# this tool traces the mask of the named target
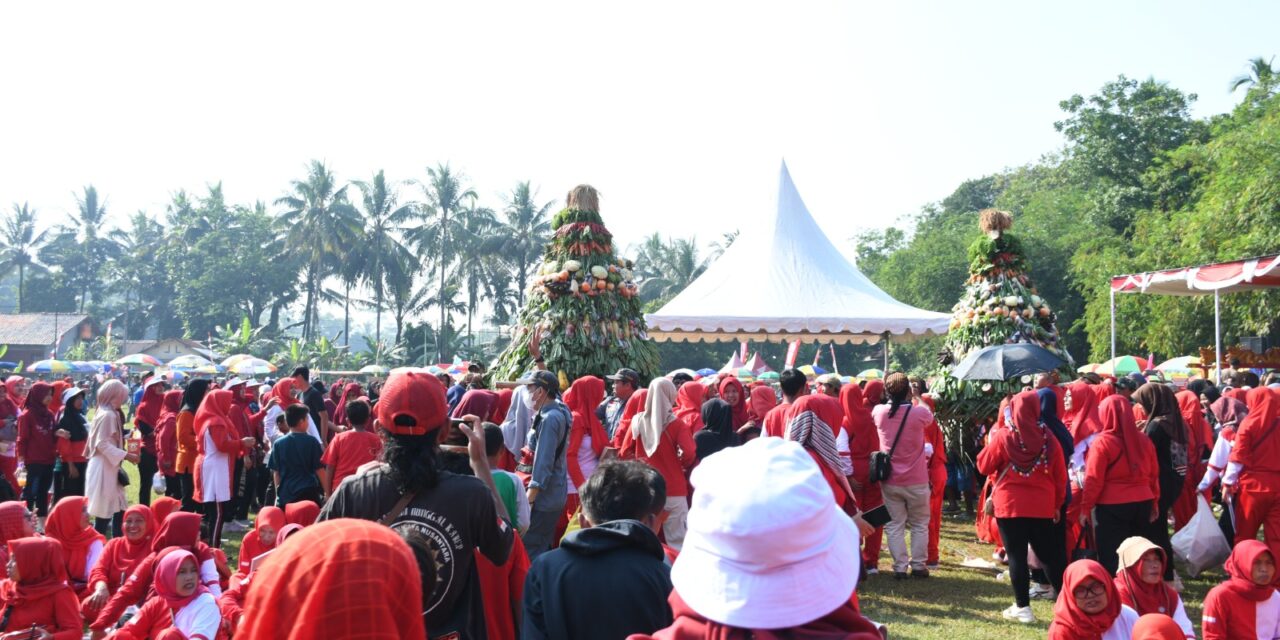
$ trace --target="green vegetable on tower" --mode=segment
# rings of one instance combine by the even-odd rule
[[[634,263],[615,256],[612,237],[599,215],[598,194],[590,185],[578,185],[567,196],[566,207],[553,217],[554,235],[545,252],[543,264],[531,280],[529,293],[511,343],[492,366],[494,380],[513,380],[534,367],[534,359],[541,354],[548,370],[558,373],[563,384],[584,375],[606,376],[625,366],[636,370],[644,379],[656,374],[659,363],[655,345],[649,340],[634,277]]]

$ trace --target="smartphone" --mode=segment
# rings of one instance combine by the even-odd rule
[[[466,435],[462,433],[458,427],[467,423],[463,420],[458,418],[450,418],[449,422],[450,426],[445,437],[444,444],[459,446],[467,446],[468,442]]]

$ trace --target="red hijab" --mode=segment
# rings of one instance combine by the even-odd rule
[[[840,402],[844,411],[842,426],[848,432],[851,457],[856,453],[864,454],[854,458],[855,462],[864,459],[879,447],[878,433],[870,409],[864,401],[863,389],[855,384],[842,385],[840,396]]]
[[[1153,613],[1142,615],[1134,626],[1133,631],[1133,640],[1186,640],[1185,632],[1172,618],[1164,614]]]
[[[736,387],[739,397],[737,403],[731,405],[733,413],[733,428],[736,430],[744,425],[748,420],[747,394],[743,387],[742,383],[735,377],[731,376],[727,376],[719,381],[718,392],[720,398],[724,400],[724,392],[729,387]]]
[[[1072,404],[1072,409],[1065,419],[1073,438],[1073,443],[1078,445],[1090,436],[1101,432],[1101,423],[1098,410],[1101,399],[1090,384],[1084,381],[1077,381],[1067,386],[1067,391],[1071,394]]]
[[[1210,446],[1212,442],[1212,432],[1204,413],[1204,409],[1200,403],[1198,395],[1191,391],[1184,390],[1176,393],[1175,397],[1181,414],[1189,432],[1191,442],[1196,445],[1196,450],[1192,452],[1194,461],[1198,463],[1200,459],[1199,446]]]
[[[18,385],[10,385],[7,381],[4,386],[6,392],[5,396],[0,402],[0,418],[12,417],[17,415],[18,411],[18,403],[20,400],[15,394],[14,388]]]
[[[169,547],[180,547],[195,552],[201,563],[214,558],[212,549],[200,542],[199,538],[202,518],[199,514],[184,512],[171,513],[161,524],[152,539],[151,548],[153,552],[158,553]]]
[[[27,510],[24,502],[18,501],[7,501],[0,504],[0,545],[5,545],[9,541],[27,536],[25,531],[28,520],[26,516]],[[0,546],[0,564],[7,563],[8,559],[8,546]]]
[[[287,523],[285,511],[277,507],[272,506],[262,507],[257,516],[254,523],[254,528],[252,532],[262,549],[270,549],[275,547],[275,534],[269,540],[264,540],[259,534],[260,527],[264,525],[269,526],[273,531],[278,533]]]
[[[676,403],[673,411],[677,418],[690,426],[691,433],[700,431],[704,426],[701,414],[701,408],[706,396],[706,387],[695,382],[687,382],[681,385],[677,393]]]
[[[130,574],[133,567],[151,552],[151,544],[157,531],[157,526],[151,510],[148,506],[139,504],[129,507],[124,513],[124,519],[136,514],[144,519],[144,533],[138,541],[132,541],[125,537],[120,537],[121,543],[113,544],[108,544],[103,553],[111,553],[114,561],[112,566],[121,567],[130,567]]]
[[[784,629],[743,629],[729,626],[708,619],[696,612],[683,601],[677,592],[672,591],[669,599],[674,619],[671,625],[650,635],[635,635],[631,638],[650,640],[878,640],[882,637],[874,624],[861,615],[853,603],[852,597],[838,608],[824,616],[800,626]]]
[[[635,457],[628,451],[631,440],[631,426],[634,416],[642,412],[646,404],[648,389],[644,388],[634,392],[625,405],[624,409],[614,433],[614,438],[611,444],[625,457]]]
[[[765,417],[771,409],[777,406],[777,398],[772,388],[766,385],[759,385],[751,387],[748,405],[748,419],[756,423],[758,427],[763,428]]]
[[[82,527],[84,510],[87,504],[87,499],[81,496],[70,496],[60,499],[49,513],[45,526],[45,534],[61,543],[65,558],[67,575],[73,579],[87,577],[86,561],[92,544],[96,541],[105,542],[105,537],[92,527]]]
[[[1143,436],[1137,429],[1129,400],[1123,396],[1113,395],[1108,397],[1101,403],[1099,411],[1102,427],[1101,437],[1115,438],[1119,440],[1119,448],[1127,461],[1131,474],[1143,475],[1144,457],[1135,449],[1144,443],[1135,440],[1131,446],[1131,439]],[[1150,473],[1157,472],[1151,468]]]
[[[884,402],[885,386],[883,380],[868,380],[862,390],[864,406],[869,410]]]
[[[212,431],[211,438],[215,443],[226,439],[228,433],[235,434],[239,433],[230,419],[230,412],[232,408],[233,395],[231,391],[219,389],[207,393],[194,417],[194,427],[197,439],[202,439],[206,432]]]
[[[1224,565],[1225,570],[1230,578],[1222,584],[1228,590],[1250,601],[1259,602],[1269,599],[1275,591],[1272,585],[1259,586],[1252,580],[1252,568],[1255,561],[1264,553],[1271,554],[1269,548],[1265,543],[1255,540],[1246,540],[1236,544]]]
[[[497,401],[497,394],[493,391],[482,389],[469,389],[464,394],[455,409],[451,413],[451,417],[458,418],[469,414],[483,418],[489,415]]]
[[[843,413],[839,401],[824,394],[814,394],[801,397],[788,408],[785,437],[802,445],[816,462],[832,489],[835,502],[847,509],[856,505],[856,500],[841,467],[835,436],[843,419]],[[826,424],[825,430],[814,418]]]
[[[497,399],[493,409],[487,419],[488,421],[499,425],[504,422],[511,405],[514,391],[511,389],[503,389],[497,392]]]
[[[1112,578],[1100,564],[1092,560],[1078,560],[1069,565],[1064,574],[1062,589],[1053,609],[1054,618],[1049,630],[1049,638],[1070,638],[1074,640],[1101,640],[1103,634],[1109,630],[1121,612],[1122,603]],[[1106,590],[1107,602],[1106,608],[1095,614],[1089,614],[1080,609],[1075,601],[1074,590],[1091,578],[1102,584]]]
[[[280,408],[284,409],[292,405],[301,403],[300,398],[294,395],[294,391],[304,391],[304,385],[295,378],[289,377],[277,381],[272,388],[271,394],[277,399],[277,403]]]
[[[63,392],[67,389],[72,387],[72,384],[63,380],[59,380],[52,383],[51,401],[49,405],[49,409],[52,414],[56,416],[63,406],[62,401]]]
[[[162,551],[153,574],[153,585],[157,595],[165,601],[172,613],[176,613],[189,604],[202,594],[209,592],[209,588],[198,580],[196,588],[190,595],[184,596],[180,595],[177,590],[177,575],[183,563],[188,562],[193,563],[198,574],[200,567],[200,562],[190,551],[177,547],[169,547]]]
[[[308,527],[315,523],[320,513],[320,506],[312,501],[307,500],[288,504],[284,509],[285,519],[288,524],[297,524]]]
[[[321,637],[408,640],[425,640],[422,610],[421,580],[414,555],[405,542],[388,527],[362,520],[340,519],[321,523],[295,534],[295,542],[284,545],[257,571],[245,605],[243,633],[245,637],[297,640]]]
[[[141,422],[149,425],[154,428],[158,425],[163,407],[165,395],[164,382],[157,382],[146,387],[135,413],[135,424]]]
[[[8,607],[20,608],[27,603],[37,601],[69,588],[67,581],[61,545],[55,539],[44,537],[26,537],[8,541],[7,546],[9,554],[16,562],[20,580],[16,583],[7,579],[0,583],[0,597]]]
[[[153,521],[157,526],[166,520],[170,514],[180,510],[181,504],[180,500],[166,496],[153,499],[151,507],[151,513]]]
[[[1013,397],[1009,404],[1009,410],[1006,414],[1006,428],[998,432],[1004,437],[1003,447],[1014,467],[1020,470],[1027,470],[1042,462],[1046,462],[1049,451],[1048,439],[1045,427],[1040,422],[1040,406],[1039,397],[1036,391],[1023,391]],[[1012,417],[1012,425],[1008,419],[1010,413]]]
[[[348,402],[358,399],[362,394],[361,384],[352,382],[345,385],[339,398],[334,413],[334,423],[341,425],[347,425],[347,417],[346,406]]]
[[[50,408],[53,404],[53,400],[48,407],[43,402],[46,397],[50,397],[53,392],[53,386],[43,382],[36,382],[31,386],[23,403],[23,410],[37,420],[38,424],[46,427],[52,424],[54,415]]]
[[[21,406],[26,396],[21,391],[21,387],[25,380],[22,376],[12,375],[7,378],[4,383],[8,393],[8,398],[16,405]]]
[[[1114,580],[1116,589],[1123,603],[1128,605],[1140,615],[1151,613],[1159,613],[1171,616],[1175,611],[1179,598],[1178,593],[1161,580],[1154,584],[1150,584],[1144,581],[1141,576],[1143,560],[1139,560],[1128,567],[1119,567]],[[1159,574],[1163,575],[1163,567],[1165,562],[1164,551],[1158,547],[1153,548],[1160,554],[1161,570]]]
[[[595,411],[605,396],[605,385],[603,380],[594,376],[586,376],[576,379],[563,396],[563,401],[572,413],[571,430],[583,430],[590,436],[592,447],[598,457],[608,443],[608,437]]]

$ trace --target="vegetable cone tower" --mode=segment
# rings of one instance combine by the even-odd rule
[[[492,370],[496,380],[513,380],[532,368],[537,355],[544,357],[547,370],[558,373],[563,387],[581,375],[610,375],[623,366],[634,369],[646,379],[655,374],[659,363],[656,347],[648,338],[631,261],[616,258],[610,234],[600,218],[597,191],[589,185],[580,185],[567,194],[567,207],[553,217],[554,235],[544,254],[544,262],[530,283],[530,291],[510,345],[498,358]]]
[[[942,364],[956,364],[972,351],[991,345],[1014,343],[1034,343],[1055,353],[1066,361],[1066,374],[1071,372],[1073,361],[1061,343],[1055,323],[1056,315],[1048,302],[1039,296],[1028,272],[1028,263],[1017,238],[1006,232],[1012,225],[1012,217],[1006,212],[988,208],[980,213],[980,225],[985,235],[969,246],[970,274],[960,301],[954,306]]]

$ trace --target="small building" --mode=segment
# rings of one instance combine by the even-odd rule
[[[121,356],[125,356],[140,353],[152,356],[164,364],[178,357],[186,355],[195,355],[217,362],[218,355],[199,342],[182,338],[165,338],[157,340],[130,340],[123,343]]]
[[[0,344],[8,347],[3,359],[8,361],[30,363],[61,355],[78,342],[95,339],[98,329],[89,315],[72,313],[43,313],[0,314]]]

